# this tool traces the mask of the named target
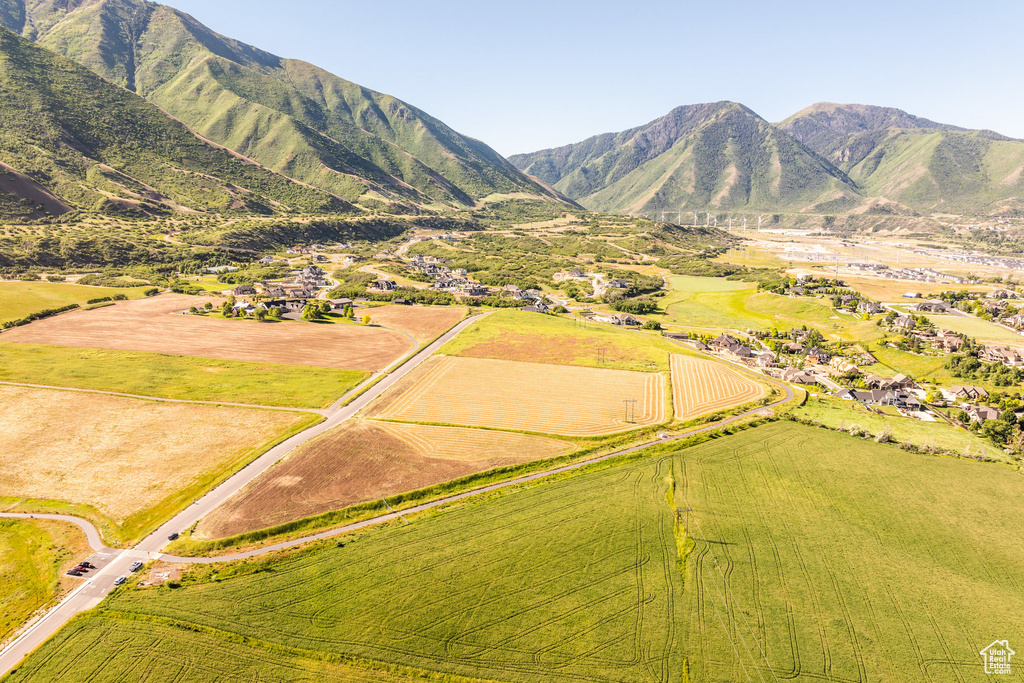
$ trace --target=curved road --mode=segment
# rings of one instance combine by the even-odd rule
[[[790,401],[796,396],[793,389],[786,384],[758,375],[785,392],[780,400],[674,436],[668,436],[607,454],[441,498],[415,506],[303,537],[243,552],[214,557],[184,557],[160,554],[161,549],[168,544],[167,535],[187,529],[273,465],[279,459],[305,441],[349,419],[376,397],[425,360],[444,344],[480,317],[474,316],[463,321],[329,419],[281,443],[166,523],[132,549],[115,552],[116,558],[29,628],[0,653],[0,677],[43,643],[72,617],[99,604],[114,589],[113,581],[116,576],[129,573],[128,566],[137,559],[160,559],[167,562],[208,564],[245,559],[370,527],[398,519],[404,514],[412,514],[432,509],[474,496],[515,486],[571,471],[633,452],[715,430]],[[103,546],[99,533],[91,523],[83,519],[62,515],[0,513],[0,518],[48,518],[72,522],[85,530],[94,549]]]

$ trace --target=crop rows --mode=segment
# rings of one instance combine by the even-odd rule
[[[735,371],[717,362],[675,354],[671,358],[674,409],[676,419],[685,420],[754,400],[764,394],[764,388],[757,383],[741,375]]]

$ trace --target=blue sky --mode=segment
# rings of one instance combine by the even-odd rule
[[[927,118],[971,128],[986,128],[1024,139],[1024,52],[1019,33],[1024,21],[1024,4],[1020,0],[963,2],[906,0],[841,2],[713,0],[637,1],[526,0],[515,2],[452,0],[289,0],[167,0],[217,31],[282,56],[308,60],[348,80],[399,97],[507,155],[575,142],[594,134],[626,129],[659,117],[677,105],[720,100],[739,101],[773,122],[818,101],[851,102],[898,107]]]

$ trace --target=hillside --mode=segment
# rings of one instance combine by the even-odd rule
[[[781,122],[779,126],[846,172],[866,196],[873,198],[877,204],[896,204],[921,213],[1019,213],[1024,211],[1024,142],[983,130],[969,130],[916,117],[898,109],[860,105],[842,105],[824,103],[814,105]]]
[[[730,102],[682,106],[649,124],[619,133],[599,135],[574,145],[511,157],[512,163],[592,210],[627,213],[730,210],[840,212],[854,208],[862,202],[855,187],[842,171],[744,106]]]
[[[369,90],[304,62],[281,58],[213,32],[190,16],[169,7],[141,0],[6,0],[0,4],[0,24],[81,63],[107,79],[152,101],[200,134],[278,172],[351,200],[377,198],[411,203],[465,206],[489,195],[521,193],[552,199],[552,193],[522,174],[487,145],[460,134],[424,112],[393,97]]]
[[[146,100],[107,82],[78,64],[0,28],[0,118],[5,122],[0,132],[0,210],[5,216],[30,218],[45,214],[58,215],[72,209],[98,209],[108,213],[162,213],[181,210],[262,213],[293,211],[345,212],[353,207],[337,197],[294,182],[201,139]]]

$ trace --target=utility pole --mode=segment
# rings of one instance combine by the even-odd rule
[[[698,221],[698,216],[697,212],[694,212],[694,218],[693,227],[697,227]]]
[[[638,400],[634,399],[623,399],[625,406],[625,422],[630,423],[635,422],[635,406]],[[631,405],[632,407],[633,420],[630,420],[630,409]]]
[[[693,511],[691,507],[687,507],[676,511],[677,521],[680,514],[684,515],[684,527],[687,538],[690,536],[689,531],[688,523],[689,513]]]

